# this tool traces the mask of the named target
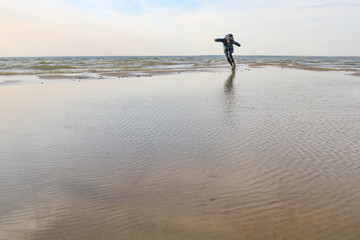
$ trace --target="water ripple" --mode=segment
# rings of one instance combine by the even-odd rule
[[[338,74],[295,72],[288,70],[279,70],[275,73],[259,69],[255,75],[252,71],[234,74],[194,74],[136,80],[148,86],[144,91],[134,86],[131,79],[98,83],[86,83],[69,94],[69,88],[62,93],[56,87],[47,86],[48,95],[46,104],[37,90],[31,94],[33,107],[33,114],[21,115],[25,103],[20,100],[10,109],[1,103],[1,107],[7,111],[2,119],[0,144],[2,153],[0,176],[0,239],[243,239],[357,239],[360,211],[360,167],[359,108],[360,100],[348,86],[358,87],[358,82],[349,76],[343,80],[347,85],[337,82]],[[7,97],[16,96],[18,89],[9,90]]]

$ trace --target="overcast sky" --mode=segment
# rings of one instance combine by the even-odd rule
[[[0,57],[19,56],[88,56],[103,55],[118,56],[151,55],[223,55],[221,43],[212,42],[215,37],[223,37],[228,33],[232,33],[237,41],[242,44],[241,48],[235,47],[235,55],[304,55],[341,56],[360,56],[360,0],[213,0],[47,0],[0,0]]]

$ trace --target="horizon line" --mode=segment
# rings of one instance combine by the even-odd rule
[[[51,55],[43,56],[40,55],[36,56],[0,56],[0,58],[49,58],[74,57],[191,57],[212,56],[224,56],[221,54],[207,54],[209,55],[203,54],[196,54],[192,55],[188,54],[190,55]],[[234,56],[255,57],[255,56],[262,57],[360,57],[359,55],[289,55],[283,54],[285,55],[279,54],[281,55],[260,54],[248,55],[244,55],[234,54]]]

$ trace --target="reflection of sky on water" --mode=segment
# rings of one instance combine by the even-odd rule
[[[79,239],[90,239],[100,233],[110,239],[110,234],[131,239],[158,239],[159,234],[169,234],[175,238],[182,234],[196,235],[196,239],[219,239],[227,228],[228,239],[238,239],[240,233],[270,240],[274,229],[286,240],[298,235],[306,239],[325,239],[329,237],[355,236],[357,229],[353,228],[360,222],[359,205],[359,130],[359,95],[347,94],[360,85],[357,78],[338,74],[276,69],[258,69],[249,71],[182,74],[158,77],[41,85],[0,88],[0,94],[5,101],[0,102],[1,115],[0,122],[0,193],[6,193],[0,199],[0,238],[15,239],[16,234],[36,233],[45,238],[49,236],[75,237]],[[24,220],[36,227],[25,229]],[[328,226],[335,231],[329,233]],[[342,83],[337,82],[341,75]]]

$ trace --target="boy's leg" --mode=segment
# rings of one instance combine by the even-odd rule
[[[227,61],[228,61],[230,65],[232,65],[232,61],[230,55],[232,54],[230,52],[226,52],[225,55],[227,59]]]
[[[229,52],[226,54],[228,61],[232,67],[232,69],[235,69],[236,67],[236,65],[231,52]]]

